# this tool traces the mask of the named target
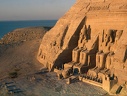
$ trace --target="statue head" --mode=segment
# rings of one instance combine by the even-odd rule
[[[80,36],[85,35],[86,37],[86,28],[87,30],[86,25],[84,25],[81,30],[80,32]]]
[[[106,30],[104,37],[104,43],[105,41],[107,47],[108,43],[112,43],[113,41],[113,37],[112,33],[113,35],[113,30],[108,30],[107,32]]]

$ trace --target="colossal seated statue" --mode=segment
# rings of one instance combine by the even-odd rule
[[[98,40],[98,35],[91,39],[91,31],[90,24],[87,29],[86,25],[84,25],[83,28],[82,28],[79,36],[78,45],[77,47],[73,49],[72,54],[72,61],[68,63],[64,64],[64,68],[67,69],[65,68],[71,67],[72,69],[72,66],[74,71],[75,69],[79,71],[77,72],[81,73],[81,71],[84,72],[82,71],[86,72],[86,70],[87,70],[89,66],[91,61],[95,61],[91,59],[93,59],[93,56],[95,60],[95,56],[94,56],[96,52],[97,48]],[[87,48],[86,46],[87,44]]]
[[[78,43],[78,47],[81,48],[85,48],[85,45],[88,41],[88,32],[86,26],[87,25],[84,25],[80,32]]]
[[[105,74],[109,75],[110,73],[111,65],[113,61],[113,57],[115,53],[114,52],[117,43],[120,38],[120,35],[121,37],[123,31],[121,30],[116,31],[118,30],[109,30],[104,34],[103,38],[104,36],[103,40],[104,40],[101,45],[101,51],[99,51],[96,55],[96,67],[92,68],[94,69],[89,69],[88,74],[89,75],[95,77],[102,78],[102,75]]]
[[[98,78],[102,78],[103,76],[103,75],[107,74],[105,75],[110,75],[111,63],[112,65],[114,53],[112,52],[111,52],[107,55],[106,60],[106,62],[103,70],[100,70],[98,74]]]
[[[68,68],[74,67],[72,66],[75,65],[78,61],[79,63],[79,58],[81,50],[81,48],[75,47],[77,48],[73,49],[72,54],[72,61],[68,63],[65,63],[64,66],[65,69]]]
[[[79,63],[77,63],[73,66],[73,70],[78,69],[78,72],[81,73],[83,65],[84,67],[87,66],[88,66],[89,62],[88,64],[89,60],[88,58],[89,52],[86,50],[82,50],[80,53]]]
[[[103,74],[110,75],[111,75],[110,72],[111,74],[110,70],[111,72],[110,68],[111,70],[111,64],[113,63],[114,55],[116,53],[114,53],[116,49],[118,41],[120,38],[123,32],[123,30],[118,30],[117,32],[116,30],[114,42],[110,49],[110,54],[109,52],[106,58],[106,61],[105,68],[98,73],[98,77],[101,78],[102,78]]]
[[[105,68],[106,58],[107,56],[110,52],[110,48],[113,42],[113,30],[109,30],[105,32],[104,36],[101,37],[105,37],[101,39],[103,39],[102,45],[101,43],[101,48],[99,49],[101,49],[96,55],[96,67],[94,67],[94,68],[89,70],[88,73],[88,75],[95,77],[97,77],[97,74],[101,71],[99,70],[103,70]]]
[[[82,50],[86,50],[85,43],[89,42],[87,40],[87,30],[86,25],[84,25],[80,32],[79,36],[78,45],[77,47],[73,49],[72,54],[72,61],[68,63],[64,64],[64,68],[72,67],[77,63],[79,62],[80,54],[80,53]]]

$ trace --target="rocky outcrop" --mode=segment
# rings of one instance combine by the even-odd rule
[[[20,44],[20,45],[24,42],[29,41],[41,39],[44,35],[50,28],[51,27],[31,27],[27,28],[23,28],[15,29],[14,31],[10,32],[7,34],[3,36],[4,37],[0,39],[0,56],[1,56],[3,52],[4,54],[5,50],[6,50],[11,47],[12,47],[16,46]]]
[[[40,46],[38,54],[37,59],[43,64],[50,70],[52,70],[57,67],[57,69],[62,68],[62,66],[67,67],[71,65],[69,64],[73,65],[71,67],[75,68],[74,64],[80,61],[75,61],[74,56],[78,56],[76,58],[80,59],[81,57],[85,60],[89,58],[93,58],[86,61],[91,65],[90,67],[89,64],[85,64],[89,66],[88,67],[80,67],[85,65],[84,63],[78,64],[82,66],[75,67],[79,69],[79,72],[82,71],[82,68],[86,68],[88,72],[90,75],[99,76],[101,76],[96,78],[102,78],[100,79],[99,79],[101,83],[106,82],[105,84],[109,84],[110,88],[104,87],[104,89],[109,91],[111,87],[110,83],[110,77],[103,77],[101,73],[107,74],[111,76],[115,75],[118,81],[119,84],[124,84],[127,80],[127,68],[127,60],[126,62],[127,56],[127,38],[126,40],[127,32],[126,26],[127,22],[127,1],[125,0],[77,0],[77,1],[73,7],[61,18],[59,20],[53,28],[47,33],[45,35]],[[93,68],[91,67],[96,67],[93,69],[88,70],[90,69],[88,68]],[[83,53],[86,57],[81,56]],[[82,34],[82,30],[84,30],[83,36]],[[85,62],[85,61],[81,61],[81,62]],[[76,54],[78,55],[73,55]]]
[[[12,44],[19,43],[24,41],[28,41],[37,39],[41,39],[46,32],[47,31],[52,28],[48,27],[29,27],[27,28],[22,28],[16,29],[11,32],[10,32],[7,34],[3,36],[4,37],[0,39],[0,44]]]

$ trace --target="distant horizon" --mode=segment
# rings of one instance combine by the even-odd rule
[[[65,0],[67,1],[63,0],[1,0],[0,3],[0,12],[1,16],[0,17],[0,21],[18,21],[35,20],[57,20],[65,14],[72,6],[76,1],[77,0]]]
[[[20,28],[35,27],[52,27],[56,24],[57,20],[23,20],[25,21],[22,20],[20,21],[0,21],[0,38],[1,38],[6,34],[9,32],[11,32],[16,29]]]
[[[2,22],[6,21],[4,22],[9,21],[58,21],[60,19],[54,20],[56,19],[52,20],[54,19],[49,20],[45,20],[41,19],[43,20],[0,20],[0,22]]]

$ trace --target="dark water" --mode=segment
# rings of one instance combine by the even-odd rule
[[[6,34],[9,32],[13,31],[14,29],[27,27],[42,26],[46,27],[50,27],[54,26],[57,21],[58,20],[33,20],[31,21],[0,21],[0,38],[1,38]]]

